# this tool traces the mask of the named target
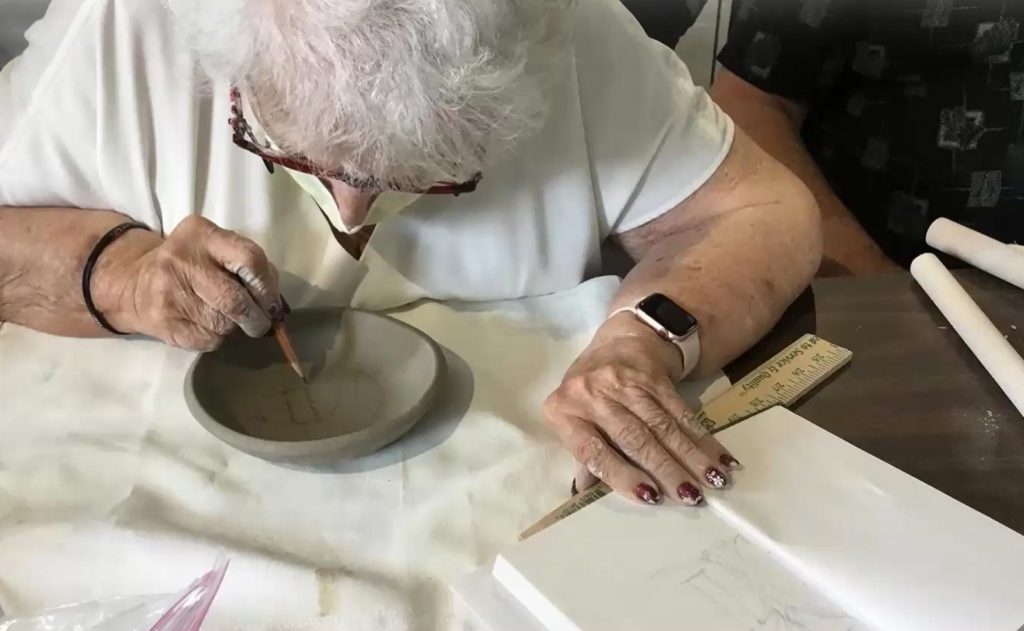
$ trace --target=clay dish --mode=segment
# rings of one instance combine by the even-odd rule
[[[311,379],[308,386],[293,372],[273,337],[253,339],[241,335],[231,337],[218,350],[198,356],[187,373],[184,386],[185,400],[193,416],[212,434],[237,449],[262,459],[301,466],[324,466],[373,453],[404,435],[431,407],[447,368],[442,350],[425,334],[389,317],[351,309],[319,308],[294,311],[286,320],[288,333]]]

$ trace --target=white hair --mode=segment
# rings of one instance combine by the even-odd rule
[[[549,80],[556,76],[568,47],[573,0],[166,0],[204,71],[212,78],[229,81],[254,103],[261,124],[283,151],[302,155],[327,170],[342,170],[354,177],[413,187],[468,180],[522,136],[540,127],[547,114]]]

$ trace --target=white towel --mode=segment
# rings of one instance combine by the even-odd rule
[[[427,333],[449,350],[450,377],[437,407],[406,437],[380,452],[328,474],[294,471],[250,457],[220,443],[190,417],[182,397],[183,376],[194,355],[148,341],[58,339],[7,324],[0,331],[0,604],[10,616],[75,602],[122,595],[175,592],[210,568],[219,549],[231,558],[231,566],[204,628],[209,630],[308,629],[464,629],[472,626],[447,590],[446,583],[474,569],[516,539],[518,533],[566,498],[575,467],[540,420],[541,405],[601,322],[619,280],[601,277],[562,294],[505,303],[465,305],[422,304],[395,316]]]

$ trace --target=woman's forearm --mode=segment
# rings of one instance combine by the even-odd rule
[[[283,319],[285,311],[278,289],[278,273],[258,244],[237,233],[224,230],[199,215],[189,215],[165,237],[146,230],[129,230],[101,251],[89,283],[95,308],[119,332],[145,334],[181,348],[203,351],[216,349],[236,328],[255,338],[266,334],[274,322]],[[129,218],[115,212],[40,208],[0,208],[0,319],[58,335],[88,337],[108,334],[93,319],[84,303],[82,282],[84,266],[104,234]]]
[[[0,207],[0,321],[15,323],[58,335],[84,337],[104,336],[106,332],[93,320],[85,306],[82,293],[82,272],[87,259],[100,238],[113,227],[130,219],[117,212],[58,208],[22,208]],[[92,297],[98,309],[114,323],[126,300],[126,290],[132,279],[126,277],[131,263],[163,241],[158,235],[142,230],[132,230],[106,248],[97,262],[91,283]]]
[[[765,154],[739,130],[729,157],[712,179],[680,207],[664,217],[621,237],[621,243],[640,262],[624,280],[612,309],[634,304],[651,293],[664,293],[693,314],[700,322],[701,354],[696,374],[707,373],[721,368],[763,337],[813,277],[820,261],[822,242],[819,214],[812,195],[793,175]]]
[[[766,93],[724,69],[717,77],[711,93],[713,98],[766,152],[792,171],[813,193],[821,210],[824,240],[824,260],[819,274],[823,276],[876,274],[891,272],[900,269],[884,253],[879,245],[870,237],[851,212],[836,195],[801,140],[800,133],[802,114],[797,104]]]

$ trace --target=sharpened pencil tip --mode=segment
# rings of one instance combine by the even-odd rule
[[[304,384],[308,385],[309,379],[306,373],[301,364],[296,363],[292,363],[291,366],[293,370],[300,378]]]

